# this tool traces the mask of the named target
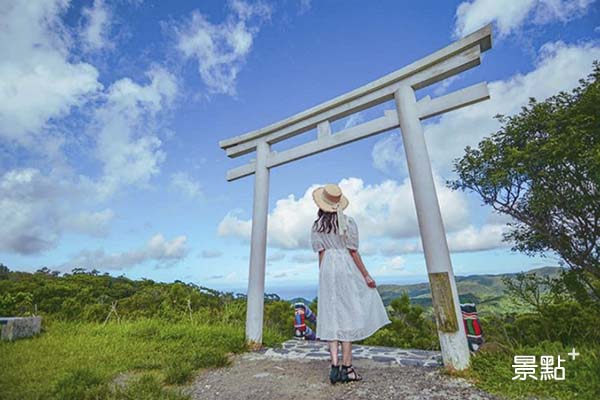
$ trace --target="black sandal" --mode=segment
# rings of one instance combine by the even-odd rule
[[[342,365],[341,374],[341,381],[345,383],[345,382],[360,381],[362,380],[362,376],[358,374],[355,370],[352,365],[347,365],[349,366]],[[348,375],[350,374],[353,373],[354,377],[350,378]]]
[[[329,376],[330,377],[330,381],[333,385],[334,384],[338,382],[341,381],[341,375],[340,366],[331,364],[331,368]]]

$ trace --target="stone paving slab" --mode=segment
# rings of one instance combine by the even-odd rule
[[[391,347],[359,345],[353,344],[352,349],[352,359],[368,359],[377,362],[393,365],[429,367],[438,367],[442,366],[441,352],[435,351],[430,351],[414,349],[403,349]],[[330,360],[328,342],[319,340],[311,341],[298,338],[294,338],[287,341],[282,344],[281,348],[270,348],[266,347],[254,352],[265,357],[270,357],[292,359],[303,359]],[[341,356],[341,342],[338,348],[339,356]]]

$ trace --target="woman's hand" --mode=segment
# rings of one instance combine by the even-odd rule
[[[374,288],[376,287],[376,283],[375,282],[370,275],[367,274],[365,277],[365,280],[368,286],[372,288]]]

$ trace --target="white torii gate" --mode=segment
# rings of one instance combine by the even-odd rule
[[[228,171],[226,180],[231,181],[253,174],[255,178],[248,291],[247,301],[246,338],[250,344],[258,345],[262,344],[269,180],[270,169],[329,149],[399,127],[401,131],[430,284],[434,311],[444,364],[448,368],[462,370],[469,366],[469,351],[444,228],[423,133],[421,120],[488,99],[489,95],[486,82],[481,83],[432,99],[428,96],[416,102],[415,91],[479,65],[481,61],[481,53],[491,48],[491,24],[405,67],[352,91],[261,129],[219,142],[220,147],[225,150],[228,157],[233,158],[256,151],[256,159],[247,164]],[[331,134],[330,122],[334,121],[387,101],[395,99],[396,110],[385,110],[384,116]],[[309,131],[316,127],[318,134],[315,140],[281,152],[271,151],[270,145]]]

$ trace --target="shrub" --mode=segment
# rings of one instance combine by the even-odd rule
[[[58,400],[94,400],[106,396],[108,389],[104,381],[103,377],[93,370],[88,368],[80,368],[72,371],[68,372],[56,381],[51,390],[51,398]]]

